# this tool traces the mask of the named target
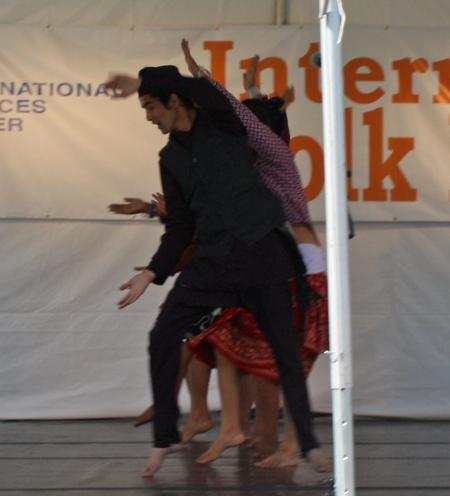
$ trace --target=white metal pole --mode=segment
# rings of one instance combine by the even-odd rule
[[[350,298],[348,268],[348,230],[344,108],[343,95],[343,74],[340,39],[345,18],[341,0],[320,0],[321,74],[322,80],[325,174],[327,258],[330,335],[330,349],[329,353],[332,396],[335,479],[334,487],[336,496],[354,496],[353,420],[351,399],[352,383],[351,331],[350,318]]]
[[[276,5],[276,25],[281,25],[285,24],[285,0],[277,0]]]

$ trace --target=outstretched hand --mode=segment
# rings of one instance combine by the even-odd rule
[[[243,82],[244,88],[247,92],[250,87],[256,86],[256,74],[258,66],[260,59],[259,55],[255,55],[252,61],[252,62],[243,75]]]
[[[140,79],[135,77],[124,74],[110,74],[105,84],[105,89],[114,91],[110,98],[116,99],[128,97],[138,91],[140,84]]]
[[[135,302],[145,291],[148,286],[154,279],[154,275],[150,272],[144,271],[130,279],[127,283],[124,284],[118,289],[123,290],[129,289],[129,291],[125,297],[118,302],[118,308],[121,309]]]
[[[163,220],[167,217],[167,213],[166,209],[165,198],[163,194],[159,193],[154,193],[156,194],[152,194],[153,200],[151,200],[151,203],[156,206],[155,214]]]
[[[112,204],[108,207],[110,211],[117,214],[132,215],[140,213],[147,213],[149,204],[140,199],[136,198],[124,198],[125,204]]]

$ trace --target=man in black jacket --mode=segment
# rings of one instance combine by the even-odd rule
[[[288,279],[295,276],[292,260],[282,243],[276,230],[286,221],[279,200],[265,188],[254,169],[244,129],[227,100],[207,80],[182,77],[173,65],[141,69],[139,93],[141,105],[146,112],[148,120],[158,127],[163,134],[169,134],[168,144],[160,151],[160,170],[167,211],[166,233],[162,236],[160,246],[146,270],[120,287],[130,291],[118,304],[121,309],[137,300],[150,283],[163,284],[195,234],[197,242],[197,251],[189,263],[182,271],[169,295],[150,335],[151,374],[155,408],[154,429],[154,448],[142,475],[151,477],[159,469],[164,457],[181,448],[177,425],[179,413],[175,395],[175,387],[180,361],[180,343],[186,330],[214,308],[244,307],[252,311],[274,352],[287,402],[297,430],[302,452],[319,471],[327,471],[332,467],[320,448],[313,433],[307,390],[298,351],[298,340],[292,317],[292,303]]]

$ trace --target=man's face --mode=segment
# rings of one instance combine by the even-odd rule
[[[163,134],[167,134],[174,130],[178,115],[176,108],[172,99],[169,102],[168,107],[164,106],[160,100],[149,95],[144,95],[140,97],[141,106],[145,109],[147,120],[157,126]]]

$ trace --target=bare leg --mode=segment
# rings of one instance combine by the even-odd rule
[[[239,383],[237,373],[237,369],[233,363],[227,359],[215,349],[218,372],[219,385],[222,407],[222,422],[220,431],[218,436],[209,449],[197,459],[197,462],[203,464],[208,463],[218,458],[225,449],[238,445],[245,441],[245,436],[240,426],[239,419]]]
[[[180,368],[177,380],[176,389],[176,396],[178,396],[179,391],[181,387],[182,381],[186,373],[189,364],[193,356],[189,349],[184,345],[182,345],[181,352],[181,357]],[[154,405],[150,405],[142,414],[140,414],[133,424],[136,427],[153,421],[154,413]]]
[[[295,427],[288,409],[284,405],[285,431],[283,440],[277,450],[269,457],[255,464],[255,466],[265,468],[271,468],[292,466],[296,466],[299,462],[299,445]]]
[[[252,440],[252,435],[250,423],[251,408],[255,399],[255,389],[254,376],[250,374],[240,374],[239,394],[239,412],[240,426],[246,437],[246,440]]]
[[[183,446],[180,444],[173,444],[167,448],[153,448],[149,459],[145,467],[142,472],[142,477],[151,477],[158,471],[162,464],[165,457],[170,454],[180,450]]]
[[[279,390],[278,383],[257,377],[255,378],[256,386],[256,426],[255,430],[258,436],[258,448],[254,455],[256,457],[266,457],[272,454],[276,451],[278,444],[279,399]]]
[[[299,462],[299,451],[300,449],[296,432],[295,426],[285,401],[284,402],[285,432],[283,440],[275,453],[264,460],[254,465],[263,468],[272,468],[292,466],[296,466]],[[331,472],[333,469],[333,463],[321,448],[316,448],[311,450],[306,454],[306,458],[313,466],[317,472]]]
[[[133,423],[134,426],[137,427],[139,426],[150,422],[153,421],[154,413],[154,405],[149,406],[144,412],[139,415]]]
[[[142,477],[151,477],[158,471],[162,464],[165,457],[170,454],[180,450],[182,447],[182,443],[177,443],[165,448],[158,448],[154,447],[151,452],[148,462],[142,472]],[[180,367],[177,379],[175,392],[175,396],[178,397],[179,392],[183,379],[186,374],[187,369],[192,359],[193,355],[185,345],[182,344],[180,362]],[[146,410],[150,410],[153,406]]]
[[[210,416],[207,403],[207,397],[210,374],[210,367],[206,364],[198,360],[193,359],[190,365],[186,376],[191,396],[191,408],[188,420],[181,434],[182,442],[186,443],[197,434],[206,432],[213,428],[214,424]]]

